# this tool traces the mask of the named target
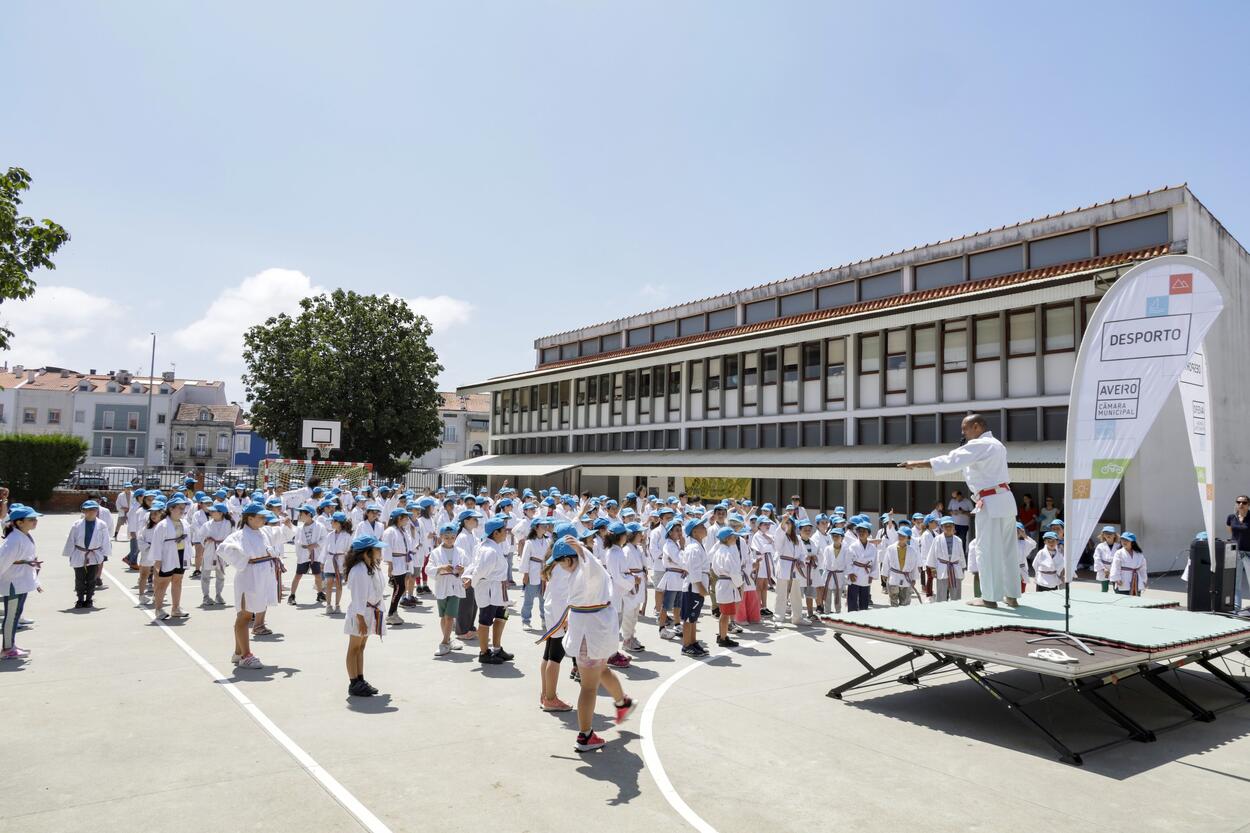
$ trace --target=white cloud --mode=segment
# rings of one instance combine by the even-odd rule
[[[421,296],[403,299],[415,313],[425,316],[429,321],[435,333],[440,333],[449,328],[468,322],[474,309],[472,303],[445,295]]]
[[[15,361],[30,366],[52,365],[73,367],[73,362],[87,351],[93,355],[123,331],[131,317],[127,308],[112,299],[69,286],[39,285],[31,298],[20,301],[6,301],[0,308],[0,322],[14,332],[10,353]]]
[[[270,268],[244,279],[239,285],[226,287],[209,305],[200,318],[173,333],[171,337],[175,346],[183,350],[211,350],[214,354],[241,361],[244,332],[249,328],[281,313],[298,314],[300,301],[305,297],[326,292],[326,288],[314,285],[309,277],[297,270]]]

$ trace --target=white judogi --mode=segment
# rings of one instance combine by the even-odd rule
[[[617,620],[612,603],[612,581],[607,569],[597,560],[578,551],[577,567],[569,578],[567,589],[567,603],[569,607],[567,618],[567,635],[564,640],[564,650],[574,657],[582,656],[591,660],[607,660],[620,648]],[[552,575],[567,571],[557,568]],[[548,622],[557,621],[548,614]],[[563,611],[556,611],[555,616],[560,616]]]
[[[311,562],[320,563],[320,549],[326,535],[325,527],[320,524],[315,519],[299,525],[295,535],[295,543],[297,560],[296,565]]]
[[[1056,550],[1051,550],[1047,547],[1041,547],[1033,557],[1033,567],[1036,583],[1039,588],[1056,588],[1061,584],[1063,569],[1062,555]]]
[[[509,560],[502,544],[488,538],[478,543],[472,578],[472,583],[476,602],[480,608],[490,605],[501,606],[507,603],[506,586]]]
[[[1147,563],[1144,555],[1134,550],[1130,552],[1121,547],[1116,550],[1110,572],[1110,579],[1114,584],[1117,591],[1135,592],[1138,596],[1145,590],[1148,581],[1147,568]]]
[[[159,571],[166,572],[190,566],[192,560],[189,556],[191,549],[190,533],[188,523],[183,519],[175,520],[171,517],[166,517],[153,529],[150,543],[155,565]]]
[[[275,564],[280,562],[270,536],[261,530],[245,527],[230,534],[217,549],[217,554],[236,571],[233,583],[234,603],[238,610],[261,614],[268,606],[277,604],[278,595]]]
[[[728,543],[716,542],[710,554],[712,568],[717,576],[715,588],[715,600],[718,605],[735,603],[741,600],[744,583],[744,567],[742,553],[738,545],[738,540],[736,536]]]
[[[358,561],[352,568],[347,577],[346,584],[349,600],[344,623],[344,633],[352,636],[375,635],[380,637],[384,635],[386,628],[382,607],[386,580],[380,564],[370,573],[366,564]],[[362,634],[358,615],[364,619],[366,631]]]
[[[915,548],[909,544],[903,549],[905,554],[900,564],[898,545],[885,549],[882,560],[891,606],[908,605],[911,591],[919,580],[920,572],[920,559]]]
[[[857,536],[844,543],[847,575],[850,583],[860,586],[870,586],[872,580],[879,576],[878,557],[878,551],[876,545],[871,542],[861,543]]]
[[[977,502],[977,535],[980,546],[979,564],[982,596],[986,601],[998,602],[1019,596],[1019,589],[1015,585],[1015,519],[1017,506],[1010,490],[1006,448],[987,430],[978,437],[944,455],[934,457],[929,460],[935,475],[946,475],[961,471],[973,497]]]
[[[450,597],[464,598],[466,594],[462,578],[454,573],[455,568],[466,569],[468,559],[464,552],[455,546],[447,547],[440,545],[434,549],[430,556],[429,569],[434,575],[433,591],[436,599],[442,599]],[[438,572],[444,568],[449,568],[449,572],[445,573]]]
[[[930,542],[928,554],[924,561],[924,566],[934,569],[936,577],[936,601],[959,600],[961,596],[965,560],[962,540],[956,535],[947,536],[941,533]]]
[[[85,540],[86,519],[80,517],[72,526],[68,534],[63,550],[63,555],[68,558],[70,566],[74,568],[101,564],[111,551],[112,530],[97,518],[94,524],[93,532],[90,541]]]
[[[802,608],[802,588],[807,585],[806,574],[807,554],[802,540],[795,542],[784,534],[776,541],[775,562],[775,580],[776,586],[774,620],[779,621],[786,619],[786,606],[788,601],[790,608],[790,620],[792,624],[799,625],[803,617]]]
[[[1100,541],[1095,549],[1093,557],[1093,564],[1097,581],[1109,581],[1110,572],[1113,565],[1113,546],[1108,544],[1104,541]],[[1114,549],[1118,550],[1119,546],[1115,546]]]
[[[826,589],[825,602],[825,611],[841,613],[842,607],[842,596],[845,591],[848,560],[848,550],[843,536],[834,536],[832,542],[823,551],[821,556],[822,574],[822,586]]]

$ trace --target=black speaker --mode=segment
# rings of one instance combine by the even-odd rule
[[[1213,568],[1211,549],[1206,540],[1194,540],[1190,547],[1187,592],[1187,603],[1189,611],[1204,611],[1231,612],[1235,610],[1234,598],[1235,592],[1237,551],[1233,545],[1216,538]]]

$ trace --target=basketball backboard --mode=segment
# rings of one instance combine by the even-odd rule
[[[302,424],[302,437],[301,446],[306,449],[313,449],[328,443],[330,450],[340,448],[341,438],[341,425],[340,421],[311,419],[303,419]]]

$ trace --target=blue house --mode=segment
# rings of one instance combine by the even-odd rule
[[[262,437],[249,423],[241,423],[235,426],[233,465],[237,467],[257,468],[261,460],[279,458],[277,442],[271,442]]]

